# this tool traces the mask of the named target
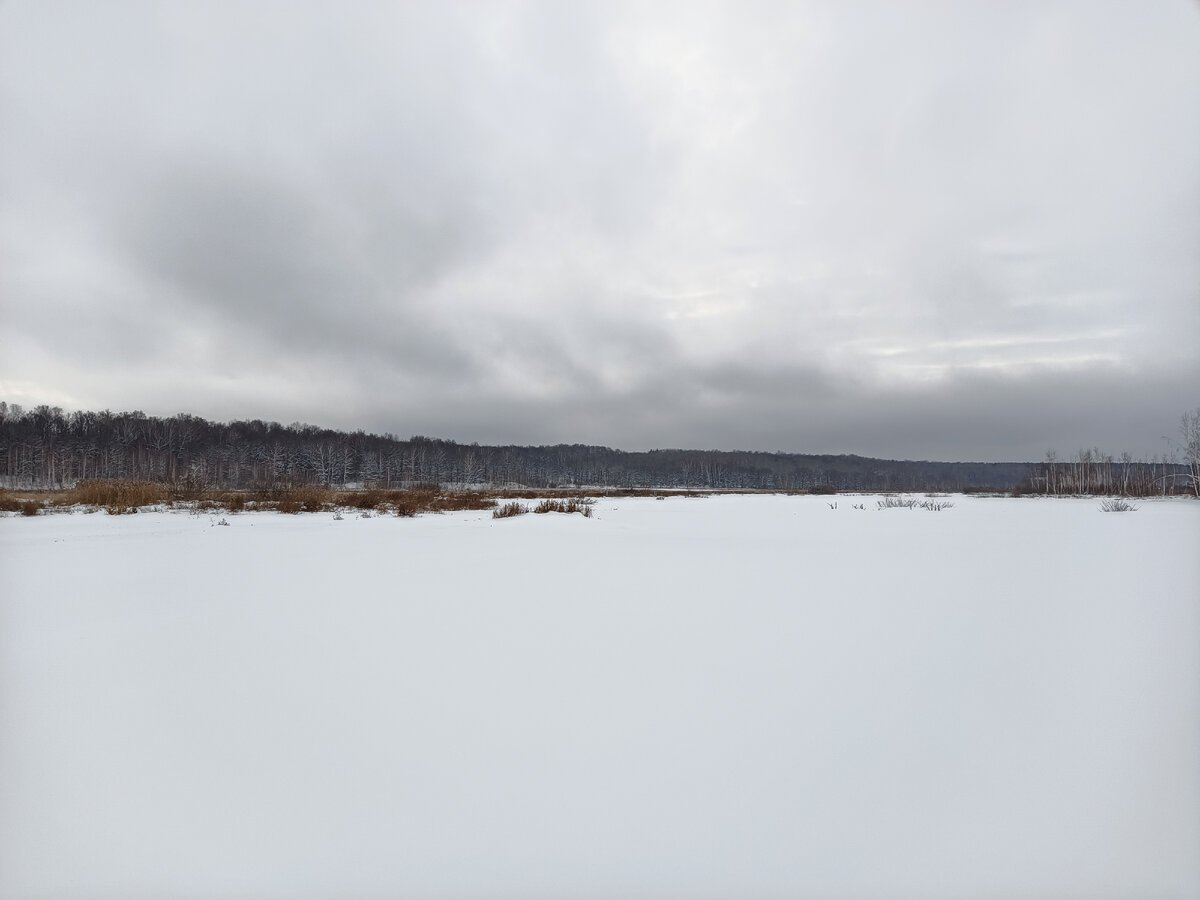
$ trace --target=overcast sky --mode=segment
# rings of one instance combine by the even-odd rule
[[[289,421],[472,441],[839,452],[936,459],[1035,459],[1096,444],[1108,452],[1161,453],[1182,412],[1200,402],[1200,2],[720,3],[163,3],[6,0],[0,13],[0,398],[19,403]]]

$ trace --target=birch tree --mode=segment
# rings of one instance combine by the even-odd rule
[[[1182,440],[1182,451],[1184,463],[1188,468],[1188,474],[1193,492],[1196,496],[1200,498],[1200,407],[1182,414],[1179,429]]]

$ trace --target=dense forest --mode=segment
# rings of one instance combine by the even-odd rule
[[[82,411],[67,413],[56,407],[40,406],[30,410],[0,402],[0,478],[4,487],[20,489],[65,487],[90,478],[115,478],[192,484],[229,489],[302,484],[402,486],[433,481],[449,487],[472,485],[542,487],[585,486],[608,487],[801,490],[1009,490],[1031,474],[1029,464],[894,461],[859,457],[679,449],[626,452],[593,445],[484,446],[416,436],[403,440],[394,435],[338,431],[297,423],[288,426],[257,420],[221,423],[186,414],[158,418],[139,412]]]
[[[400,487],[435,482],[448,488],[471,486],[679,488],[753,490],[956,491],[986,490],[1040,493],[1161,493],[1187,484],[1187,469],[1165,459],[1145,463],[1081,450],[1077,459],[1060,461],[1052,455],[1041,464],[904,461],[836,455],[670,449],[630,452],[585,445],[525,446],[484,446],[416,436],[403,440],[394,435],[345,432],[296,423],[287,426],[261,420],[217,422],[186,414],[158,418],[140,412],[80,411],[68,413],[46,405],[27,410],[0,401],[0,486],[12,489],[62,488],[90,478],[114,478],[232,489],[303,485]]]

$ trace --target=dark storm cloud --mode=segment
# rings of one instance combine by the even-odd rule
[[[1196,399],[1200,291],[1200,11],[1192,4],[682,4],[222,4],[131,3],[10,3],[0,8],[0,391],[9,401],[273,418],[469,440],[812,450],[987,459],[1039,457],[1049,445],[1148,449]]]

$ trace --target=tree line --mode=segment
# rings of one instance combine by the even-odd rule
[[[96,478],[150,481],[218,489],[244,489],[303,485],[403,487],[419,483],[435,483],[448,487],[481,486],[651,488],[811,491],[1008,491],[1038,475],[1029,463],[989,463],[886,460],[858,456],[672,449],[631,452],[591,445],[484,446],[418,436],[402,439],[395,435],[340,431],[299,423],[287,425],[259,420],[216,422],[184,413],[168,417],[149,416],[142,412],[80,411],[68,413],[45,404],[25,411],[20,405],[0,402],[0,486],[12,489],[55,489]]]
[[[1141,497],[1195,492],[1197,483],[1193,481],[1189,468],[1164,453],[1150,460],[1136,460],[1127,452],[1116,458],[1095,448],[1081,450],[1073,457],[1060,458],[1056,451],[1048,452],[1045,459],[1031,470],[1031,475],[1017,486],[1016,493],[1056,495],[1130,496]]]
[[[1060,458],[1056,451],[1049,451],[1044,459],[1016,489],[1018,493],[1039,493],[1049,495],[1149,496],[1188,493],[1200,497],[1200,407],[1181,415],[1178,431],[1178,440],[1168,439],[1170,451],[1162,453],[1150,460],[1136,460],[1127,451],[1117,458],[1094,447],[1079,450],[1073,458]]]

